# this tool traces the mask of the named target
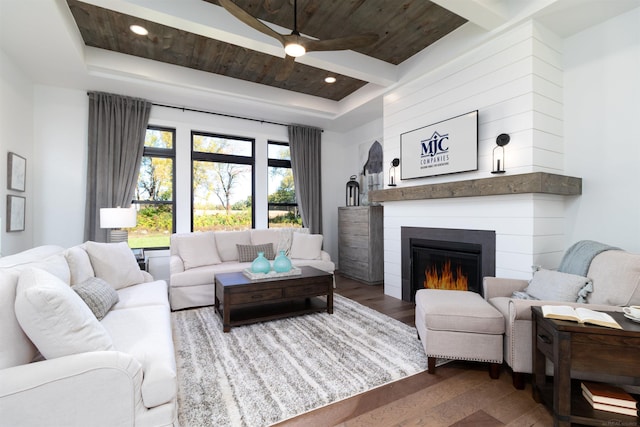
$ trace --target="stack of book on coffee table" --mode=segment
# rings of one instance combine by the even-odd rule
[[[631,395],[621,388],[611,385],[603,383],[589,382],[584,381],[581,386],[582,388],[582,393],[585,398],[591,405],[595,409],[627,415],[634,416],[640,416],[640,403]]]

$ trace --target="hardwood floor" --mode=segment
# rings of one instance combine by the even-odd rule
[[[517,390],[512,386],[510,373],[503,366],[498,380],[490,380],[486,364],[454,361],[437,368],[434,375],[424,372],[316,410],[278,424],[280,426],[342,426],[346,427],[367,426],[454,426],[458,427],[531,426],[553,426],[551,414],[543,407],[532,399],[530,384],[523,390]],[[384,295],[382,286],[371,286],[336,275],[336,293],[347,297],[414,327],[414,304]]]

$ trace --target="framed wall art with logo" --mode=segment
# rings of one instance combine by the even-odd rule
[[[401,134],[400,148],[401,152],[401,179],[411,179],[478,170],[478,111],[476,110],[468,113]]]

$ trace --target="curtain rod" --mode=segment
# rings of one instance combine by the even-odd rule
[[[153,106],[163,107],[176,109],[186,111],[201,113],[216,115],[224,117],[239,119],[257,122],[282,126],[290,126],[287,124],[265,120],[245,117],[228,114],[196,109],[185,107],[176,106],[164,104],[152,103]]]
[[[232,118],[251,121],[257,122],[265,124],[272,124],[287,127],[291,124],[288,124],[259,119],[251,118],[222,113],[209,111],[177,106],[165,104],[161,104],[152,102],[152,105],[155,106],[176,109],[186,111],[201,113],[216,115],[224,117]],[[91,92],[87,92],[88,97]],[[321,133],[325,130],[320,129]]]

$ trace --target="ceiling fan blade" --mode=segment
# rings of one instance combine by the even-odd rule
[[[295,63],[295,58],[288,55],[287,54],[275,78],[275,80],[279,82],[284,81],[290,76],[293,70]]]
[[[284,40],[283,36],[245,11],[230,0],[218,0],[221,6],[238,19],[247,25],[266,35],[277,39],[284,47]]]
[[[315,40],[302,36],[301,37],[301,43],[307,51],[321,51],[344,50],[348,50],[373,44],[380,38],[376,33],[369,33],[365,34],[344,37],[340,38],[324,40]]]

